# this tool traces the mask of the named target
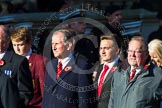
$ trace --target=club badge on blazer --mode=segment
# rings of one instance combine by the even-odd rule
[[[5,72],[4,73],[11,78],[12,78],[12,70],[5,70]]]
[[[6,69],[3,71],[5,75],[9,76],[11,79],[12,77],[13,70],[12,72],[11,68],[12,66],[10,62],[9,63],[5,63],[5,62],[2,58],[0,61],[0,70],[2,68]]]

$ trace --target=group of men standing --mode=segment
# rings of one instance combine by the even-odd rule
[[[101,108],[145,108],[149,107],[156,108],[160,108],[161,95],[162,95],[161,91],[162,87],[161,83],[162,81],[162,69],[151,63],[149,56],[147,45],[144,40],[142,36],[133,36],[128,45],[127,58],[124,62],[120,60],[120,51],[121,49],[118,43],[118,39],[116,35],[110,33],[105,35],[101,36],[100,49],[99,49],[101,65],[99,65],[95,82],[92,82],[92,72],[87,69],[87,63],[84,58],[77,57],[77,58],[73,55],[72,50],[74,46],[75,40],[72,35],[72,31],[67,29],[61,29],[55,31],[52,35],[52,49],[53,53],[56,58],[47,63],[47,68],[45,82],[45,86],[44,95],[42,103],[44,108],[55,108],[59,107],[66,108],[92,108],[96,107]],[[59,69],[60,61],[62,64],[62,70],[60,73]]]
[[[15,31],[11,35],[8,28],[4,25],[0,25],[0,95],[1,93],[0,102],[0,107],[5,108],[69,108],[160,108],[160,102],[162,99],[162,71],[161,67],[158,67],[150,61],[147,45],[142,36],[136,36],[132,37],[128,44],[127,56],[126,59],[122,60],[120,58],[122,47],[120,36],[118,34],[112,33],[105,34],[100,36],[99,49],[99,58],[97,55],[99,62],[97,67],[95,79],[92,78],[94,70],[93,64],[89,64],[88,57],[81,53],[84,49],[82,49],[80,53],[78,48],[74,54],[75,47],[78,45],[75,37],[77,34],[72,27],[77,23],[73,23],[70,28],[68,27],[55,30],[51,32],[51,44],[54,57],[45,64],[45,58],[39,55],[32,53],[30,33],[29,29],[21,28]],[[9,49],[10,39],[12,40],[13,50]],[[84,40],[79,41],[83,46]],[[92,52],[91,56],[94,56]]]

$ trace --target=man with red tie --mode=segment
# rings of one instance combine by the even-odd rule
[[[160,108],[160,102],[162,99],[162,68],[160,68],[156,66],[150,62],[148,62],[149,59],[147,45],[144,40],[143,37],[139,36],[133,36],[128,45],[128,53],[127,55],[129,66],[126,70],[121,68],[117,69],[114,74],[113,76],[112,85],[109,103],[108,108]]]
[[[87,71],[85,71],[86,69],[86,64],[83,58],[81,59],[77,58],[77,61],[75,58],[72,53],[72,48],[73,50],[75,39],[74,41],[75,32],[70,29],[62,29],[55,31],[52,35],[52,49],[53,53],[56,58],[53,59],[48,62],[46,68],[47,71],[45,77],[45,86],[43,100],[42,108],[95,108],[93,107],[93,103],[92,99],[96,96],[93,97],[93,93],[94,89],[92,88],[88,90],[89,89],[85,89],[92,84],[92,80],[89,76]]]
[[[115,34],[109,34],[101,36],[100,47],[100,52],[99,50],[100,56],[100,58],[102,63],[99,67],[97,73],[96,79],[96,83],[98,83],[97,91],[98,101],[98,108],[107,108],[108,106],[110,92],[111,86],[111,82],[113,74],[114,69],[120,64],[119,56],[120,52],[120,44],[119,40]]]

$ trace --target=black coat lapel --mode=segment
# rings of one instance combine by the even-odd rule
[[[48,73],[51,78],[55,83],[56,84],[57,84],[56,75],[56,73],[58,61],[57,59],[54,59],[49,62],[47,67],[46,68]]]
[[[105,80],[104,83],[104,84],[112,78],[113,74],[113,72],[109,71],[108,75],[107,75]]]
[[[103,64],[101,64],[98,69],[97,72],[97,73],[96,77],[95,82],[98,83],[98,81],[101,71],[102,73],[103,68]]]
[[[11,51],[6,51],[6,52],[3,58],[1,58],[7,62],[11,62],[13,54],[15,53]]]

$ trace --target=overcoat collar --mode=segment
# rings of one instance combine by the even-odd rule
[[[135,82],[136,80],[141,79],[141,78],[146,76],[152,73],[150,73],[152,69],[152,67],[153,67],[155,66],[151,65],[146,69],[145,70],[143,66],[141,70],[134,78],[134,79],[131,80],[133,81],[129,81],[129,78],[130,74],[129,73],[131,69],[130,65],[124,73],[124,77],[126,78],[126,86],[125,93],[127,93],[127,92],[130,88]]]

